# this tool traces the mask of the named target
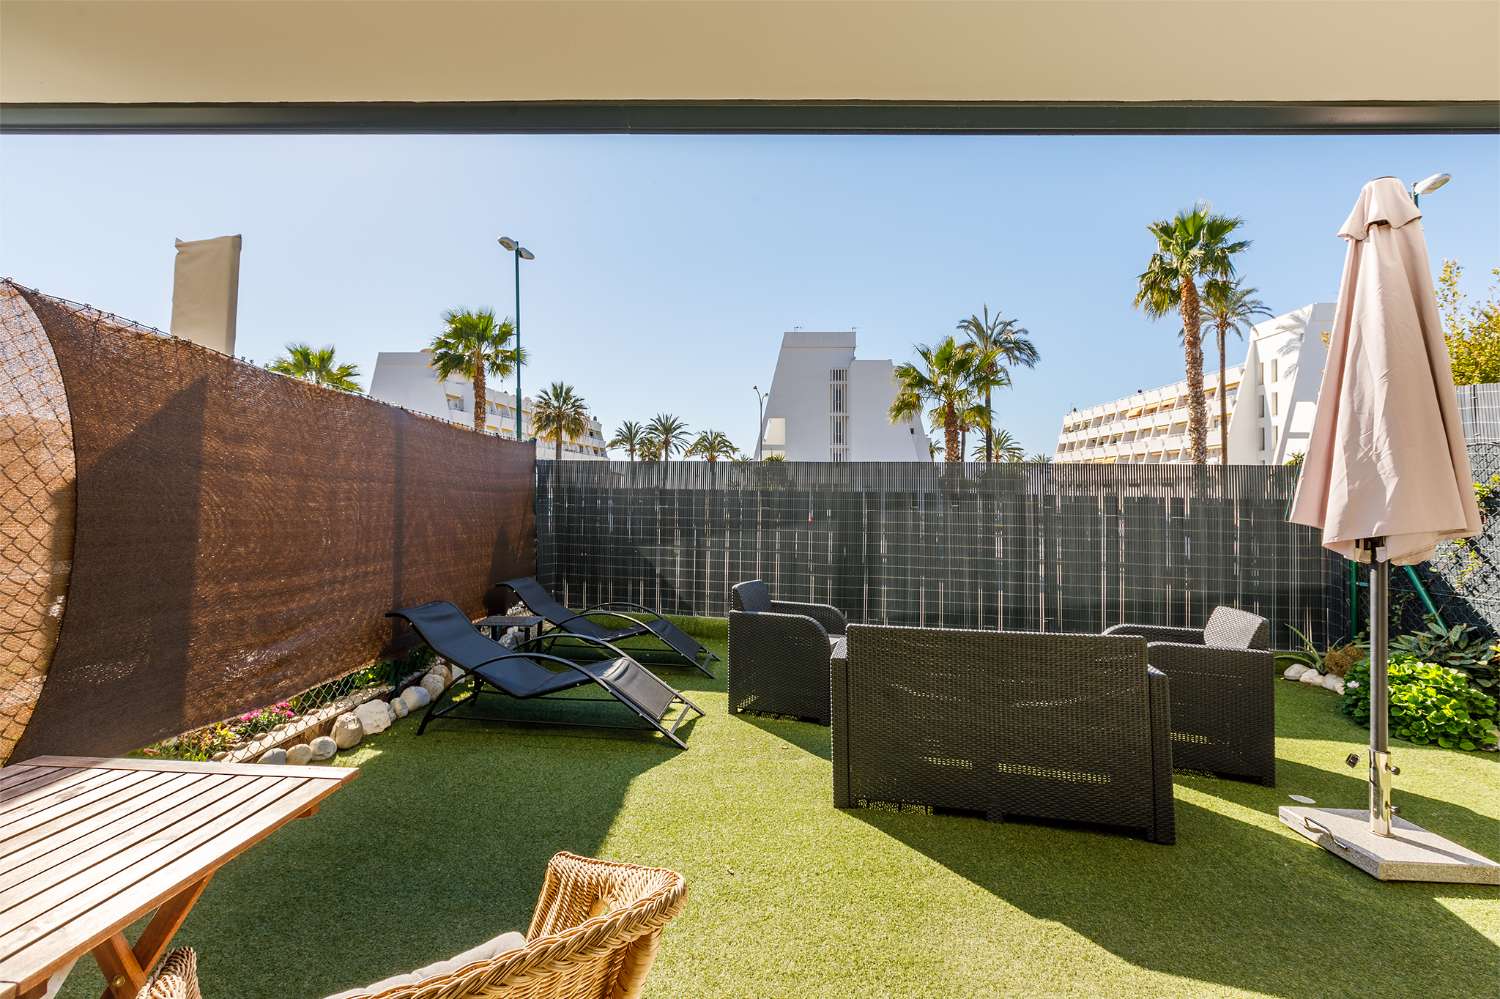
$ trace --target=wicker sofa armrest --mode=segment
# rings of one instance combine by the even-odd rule
[[[1153,822],[1149,837],[1154,842],[1166,845],[1175,844],[1175,805],[1172,774],[1173,762],[1171,727],[1172,685],[1167,675],[1155,667],[1147,666],[1147,679],[1152,751]]]
[[[788,715],[827,724],[830,712],[829,686],[830,644],[827,632],[815,619],[804,615],[763,612],[730,611],[728,634],[729,646],[727,693],[730,712],[750,711]]]
[[[1203,641],[1203,632],[1197,629],[1162,626],[1129,624],[1116,625],[1106,629],[1101,634],[1136,636],[1146,639],[1148,643],[1155,642],[1170,642],[1182,644],[1194,644],[1201,645]]]
[[[1265,650],[1166,642],[1148,643],[1148,659],[1152,667],[1171,677],[1172,721],[1177,766],[1259,781],[1268,786],[1275,786],[1275,673],[1273,655]]]
[[[844,614],[836,608],[828,604],[806,603],[772,600],[771,605],[771,613],[803,615],[817,621],[828,634],[839,635],[845,634],[847,629],[847,620]]]

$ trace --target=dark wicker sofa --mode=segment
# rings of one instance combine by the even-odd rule
[[[1202,630],[1125,624],[1109,628],[1104,634],[1136,636],[1147,640],[1150,665],[1166,673],[1171,680],[1173,753],[1176,767],[1253,780],[1272,787],[1275,783],[1274,662],[1269,650],[1269,623],[1259,615],[1227,607],[1217,607]]]
[[[844,615],[833,606],[772,600],[763,581],[753,580],[732,587],[728,635],[728,697],[731,712],[749,711],[789,715],[829,725],[830,697],[829,677],[831,641],[843,636],[846,626]]]
[[[1168,677],[1147,666],[1145,640],[1130,637],[929,629],[855,624],[848,628],[847,657],[834,660],[832,668],[834,804],[843,809],[870,802],[904,803],[979,812],[993,819],[1009,815],[1127,827],[1163,844],[1175,842]]]

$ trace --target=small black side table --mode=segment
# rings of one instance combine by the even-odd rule
[[[544,621],[543,617],[530,615],[493,615],[476,622],[476,627],[486,632],[492,640],[498,641],[504,631],[513,628],[523,629],[525,640],[529,640],[537,635]]]

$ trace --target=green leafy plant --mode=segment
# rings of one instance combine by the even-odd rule
[[[1494,637],[1481,637],[1472,626],[1462,624],[1446,627],[1429,615],[1424,630],[1400,635],[1391,642],[1392,655],[1404,655],[1423,662],[1436,664],[1461,671],[1477,689],[1492,696],[1500,689],[1496,648]]]
[[[1400,655],[1388,663],[1390,732],[1397,737],[1419,744],[1435,744],[1445,748],[1469,751],[1492,748],[1496,742],[1495,724],[1500,717],[1495,699],[1471,686],[1466,675],[1458,670]],[[1341,707],[1344,713],[1367,727],[1370,719],[1370,665],[1368,659],[1363,659],[1348,670]]]
[[[1289,630],[1295,634],[1302,644],[1302,648],[1275,653],[1281,669],[1293,664],[1300,664],[1315,670],[1320,674],[1328,673],[1324,655],[1303,632],[1292,626],[1288,626]]]

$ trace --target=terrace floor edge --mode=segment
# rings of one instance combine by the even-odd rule
[[[1500,101],[1195,102],[985,102],[867,101],[645,101],[240,103],[0,103],[0,133],[396,133],[857,134],[1353,134],[1382,133],[1500,133]]]

